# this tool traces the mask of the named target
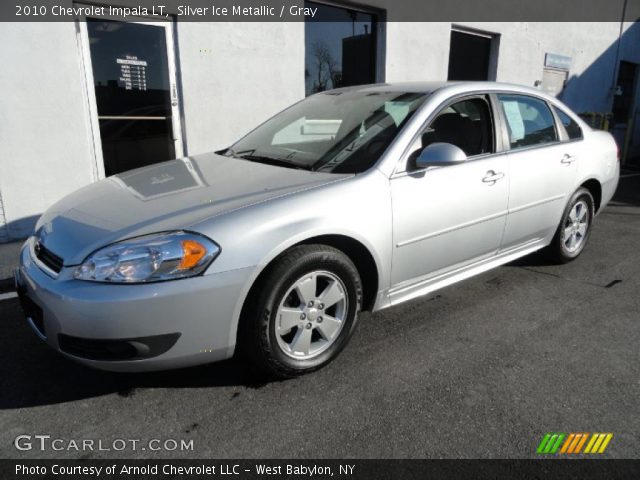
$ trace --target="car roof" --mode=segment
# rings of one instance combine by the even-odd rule
[[[402,82],[382,83],[363,85],[344,87],[333,90],[326,91],[320,93],[335,92],[359,92],[363,93],[386,92],[432,93],[438,90],[451,89],[453,93],[462,93],[465,91],[503,91],[534,94],[540,96],[545,96],[544,92],[539,89],[516,84],[499,82],[483,81],[424,81],[422,82]]]

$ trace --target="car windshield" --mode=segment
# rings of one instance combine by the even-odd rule
[[[334,173],[361,173],[373,166],[411,116],[424,101],[427,93],[388,91],[363,91],[339,90],[318,93],[294,105],[275,116],[257,128],[224,152],[225,155],[268,164]]]

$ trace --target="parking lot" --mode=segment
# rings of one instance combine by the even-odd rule
[[[620,458],[639,457],[640,444],[640,175],[634,173],[622,179],[616,200],[598,216],[589,244],[579,260],[564,266],[549,265],[537,254],[420,299],[374,314],[363,315],[351,344],[329,368],[296,380],[260,384],[233,361],[179,371],[144,374],[116,374],[91,370],[62,358],[45,346],[25,324],[16,298],[0,300],[0,456],[7,458],[133,458],[137,457],[220,458],[323,458],[327,457],[384,458],[516,458],[536,456],[535,450],[545,432],[612,432],[614,436],[604,456]],[[193,439],[193,451],[136,451],[16,450],[13,444],[16,435],[44,435],[67,440],[96,439],[110,444],[113,439]]]

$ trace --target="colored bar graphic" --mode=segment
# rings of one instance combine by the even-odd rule
[[[597,453],[599,454],[604,453],[607,447],[613,436],[613,433],[594,433],[588,443],[584,453],[589,453],[593,454]]]
[[[604,453],[604,452],[606,449],[613,436],[613,434],[611,433],[607,433],[605,439],[602,443],[598,452],[600,454]]]
[[[585,453],[591,453],[591,450],[596,440],[597,440],[598,434],[593,434],[587,445],[587,446],[585,449]]]
[[[544,453],[544,450],[552,434],[548,433],[543,437],[543,438],[539,445],[537,449],[537,453],[539,454]]]
[[[546,445],[544,452],[546,454],[552,453],[551,450],[555,443],[558,436],[557,434],[552,434],[552,435]]]
[[[580,434],[575,434],[574,440],[569,448],[568,453],[571,454],[576,453],[576,449],[578,444],[582,437],[582,435]]]
[[[555,454],[560,446],[562,442],[565,437],[565,434],[559,434],[557,439],[555,443],[552,448],[551,447],[550,453]]]
[[[560,452],[562,454],[567,453],[567,451],[570,445],[574,439],[575,438],[575,434],[573,433],[571,433],[567,438]]]
[[[539,445],[537,449],[537,453],[542,454],[555,454],[562,443],[566,435],[563,433],[547,433],[543,438]]]
[[[598,438],[596,441],[596,442],[592,448],[591,453],[596,453],[598,450],[600,446],[606,435],[604,434],[598,434]]]
[[[576,447],[575,453],[580,453],[582,448],[586,441],[589,435],[588,433],[583,433],[580,441]]]
[[[594,433],[590,435],[589,433],[558,433],[552,432],[544,435],[537,449],[537,454],[578,454],[582,453],[589,454],[600,454],[604,453],[613,436],[613,433]],[[586,442],[586,449],[582,450]]]

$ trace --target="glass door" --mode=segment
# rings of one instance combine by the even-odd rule
[[[130,22],[87,18],[79,22],[83,43],[85,69],[93,118],[94,140],[96,156],[104,169],[98,168],[99,176],[109,176],[136,168],[169,160],[183,155],[175,71],[171,22]]]

